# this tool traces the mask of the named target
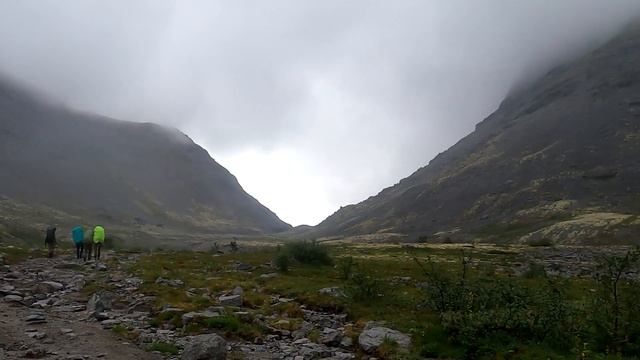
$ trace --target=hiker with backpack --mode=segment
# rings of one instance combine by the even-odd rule
[[[89,228],[84,234],[83,248],[84,252],[83,258],[85,262],[91,260],[93,248],[93,233],[91,229]]]
[[[94,228],[93,233],[93,241],[95,249],[94,256],[96,260],[100,260],[100,255],[102,244],[104,243],[105,237],[105,231],[103,227],[99,225],[98,225]]]
[[[80,260],[83,256],[84,246],[84,231],[82,227],[81,226],[77,226],[72,229],[71,234],[72,232],[72,239],[75,245],[76,249],[76,259]]]
[[[54,257],[54,251],[56,244],[56,236],[55,238],[56,227],[54,226],[48,226],[46,230],[45,244],[48,248],[48,257],[50,258]]]

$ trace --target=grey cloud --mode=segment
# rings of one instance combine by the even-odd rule
[[[306,190],[322,192],[334,207],[361,200],[411,173],[473,129],[474,125],[493,110],[512,87],[606,40],[640,11],[638,0],[537,0],[315,1],[4,1],[0,5],[0,70],[22,80],[75,107],[129,120],[158,122],[181,129],[207,147],[214,157],[225,159],[248,149],[267,152],[290,148],[313,167],[314,175],[322,179],[324,188]],[[273,208],[286,220],[295,207],[308,206],[304,194],[294,194],[288,208]],[[273,180],[296,174],[264,174]],[[239,178],[242,184],[260,180]],[[316,216],[304,221],[315,222],[322,220]],[[234,164],[222,163],[233,171]]]

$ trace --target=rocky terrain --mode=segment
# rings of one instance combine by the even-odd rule
[[[274,326],[268,324],[269,319],[243,307],[243,288],[237,287],[230,293],[212,294],[220,305],[200,311],[188,311],[168,306],[158,309],[154,305],[154,297],[146,295],[139,290],[144,281],[127,273],[125,268],[139,257],[135,254],[119,256],[118,266],[108,262],[80,262],[65,254],[53,259],[35,258],[10,266],[1,267],[0,280],[0,359],[38,358],[51,359],[163,359],[278,359],[352,359],[357,351],[372,352],[388,338],[395,339],[400,346],[409,347],[411,337],[373,322],[368,324],[355,343],[345,330],[352,326],[345,315],[314,311],[301,306],[304,321],[294,330],[289,330],[289,321],[281,320]],[[220,317],[231,312],[237,317],[267,329],[268,336],[249,341],[231,337],[227,339],[213,333],[188,336],[169,322],[151,326],[155,318],[178,316],[184,324]],[[203,289],[185,289],[182,280],[158,278],[155,283],[182,289],[186,292],[197,293]],[[278,296],[271,296],[272,305],[292,303],[297,300]],[[167,345],[176,350],[168,353],[153,351],[158,344]],[[98,278],[107,289],[86,291]],[[250,267],[239,266],[239,271],[249,271]],[[117,256],[112,252],[107,254],[107,258]],[[312,333],[316,334],[312,342],[309,337]]]
[[[433,242],[478,240],[515,243],[543,239],[565,244],[590,244],[637,243],[637,235],[640,230],[640,161],[637,155],[640,151],[640,69],[637,65],[640,60],[640,23],[636,22],[605,45],[571,62],[555,68],[537,81],[521,85],[509,94],[494,113],[478,124],[472,133],[397,184],[358,204],[346,206],[306,233],[310,236],[334,236],[393,233]]]

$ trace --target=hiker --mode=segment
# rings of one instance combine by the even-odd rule
[[[76,257],[78,260],[82,258],[84,249],[84,232],[82,227],[81,226],[77,226],[72,229],[71,234],[72,232],[72,239],[75,245],[76,249]]]
[[[56,227],[54,226],[49,226],[46,231],[45,244],[48,248],[48,257],[51,258],[54,256],[54,251],[56,244],[56,236],[55,238]]]
[[[93,235],[93,239],[95,250],[94,256],[96,260],[100,260],[100,255],[101,247],[104,242],[105,238],[105,231],[103,227],[99,225],[94,228]]]
[[[93,247],[93,233],[91,229],[87,229],[87,230],[84,234],[84,243],[83,241],[84,254],[83,258],[85,262],[89,260],[90,261],[91,259]]]

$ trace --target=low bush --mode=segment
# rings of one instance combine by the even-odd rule
[[[345,293],[347,297],[357,302],[371,302],[379,299],[384,292],[384,285],[382,281],[371,276],[359,272],[355,272],[351,277],[345,286]]]
[[[149,351],[156,351],[167,354],[176,355],[179,353],[179,349],[176,345],[164,342],[153,342],[149,347]]]
[[[289,268],[289,255],[285,253],[281,253],[276,256],[274,260],[274,263],[279,272],[288,272]]]
[[[339,273],[339,275],[342,280],[346,280],[350,279],[353,273],[356,266],[356,265],[352,256],[350,256],[345,258],[338,262],[337,267],[337,269]]]
[[[296,242],[285,245],[285,253],[289,254],[294,259],[300,263],[314,265],[330,265],[334,263],[330,256],[327,248],[314,242]]]
[[[544,238],[541,239],[528,241],[530,242],[527,243],[528,246],[535,247],[547,247],[554,246],[554,242],[550,239]]]

